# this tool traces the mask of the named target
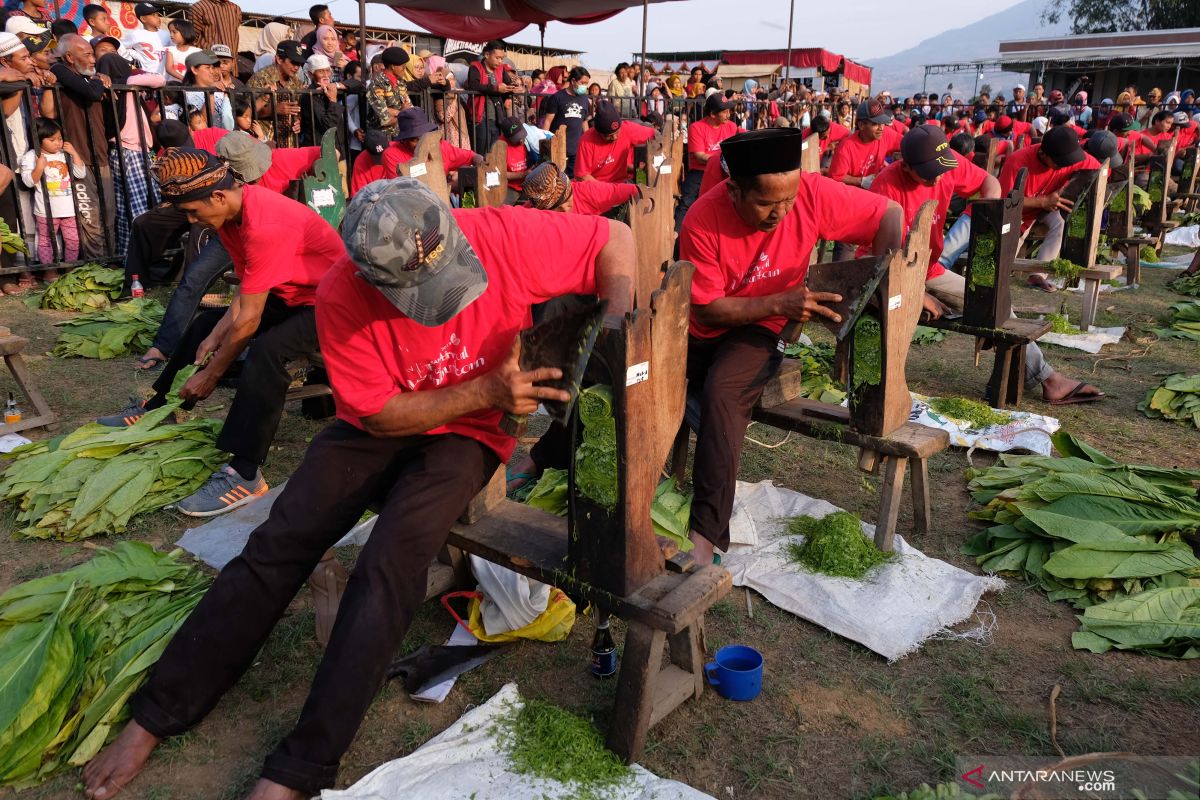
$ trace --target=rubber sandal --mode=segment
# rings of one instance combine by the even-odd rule
[[[1046,293],[1055,293],[1059,290],[1044,278],[1037,280],[1036,282],[1032,275],[1027,282],[1028,286],[1039,290]]]
[[[315,632],[318,643],[324,649],[328,644],[337,615],[341,599],[348,581],[348,574],[331,549],[325,554],[314,570],[308,581],[313,597],[315,612]]]
[[[23,293],[20,288],[16,283],[6,282],[0,285],[0,291],[5,295],[11,295],[15,296]]]
[[[160,370],[166,362],[165,358],[161,358],[143,356],[138,359],[138,366],[134,368],[139,371],[152,372]]]
[[[1097,389],[1095,394],[1080,394],[1081,390],[1090,386],[1086,382],[1080,381],[1063,397],[1057,400],[1046,400],[1048,404],[1056,406],[1091,402],[1104,398],[1105,394]]]

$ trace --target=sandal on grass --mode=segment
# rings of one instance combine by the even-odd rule
[[[1065,395],[1061,398],[1056,400],[1047,400],[1046,402],[1051,405],[1063,405],[1083,403],[1096,401],[1106,396],[1103,392],[1081,380]],[[1088,389],[1092,389],[1090,393],[1084,391]]]
[[[1059,290],[1045,278],[1039,275],[1034,274],[1029,276],[1027,283],[1030,287],[1038,289],[1046,293],[1055,293]]]
[[[138,358],[138,366],[134,368],[140,371],[148,371],[152,372],[161,369],[166,362],[167,358],[160,358],[147,356],[143,356]]]

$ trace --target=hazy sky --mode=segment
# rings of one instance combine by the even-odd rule
[[[858,60],[870,60],[903,50],[930,36],[971,23],[1016,4],[1020,0],[969,0],[960,4],[938,0],[848,0],[844,2],[816,3],[797,1],[793,47],[823,47]],[[683,0],[650,5],[647,51],[786,48],[789,0]],[[546,45],[587,51],[586,63],[608,69],[641,47],[641,8],[627,10],[604,22],[580,27],[552,22],[547,28]],[[245,11],[305,17],[310,3],[292,5],[306,0],[240,0]],[[367,3],[368,24],[413,29],[413,25],[389,8],[375,3]],[[358,16],[357,0],[327,0],[340,24],[356,23]],[[531,27],[512,37],[513,41],[537,44],[537,28]]]

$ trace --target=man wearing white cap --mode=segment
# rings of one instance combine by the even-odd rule
[[[343,146],[341,134],[342,106],[338,101],[339,85],[332,80],[332,65],[328,57],[323,54],[315,53],[308,57],[302,72],[307,79],[307,87],[320,92],[306,93],[301,96],[301,143],[306,146],[318,146],[325,131],[332,128],[338,131],[339,147]]]
[[[19,6],[10,12],[5,28],[6,32],[17,33],[21,32],[13,29],[15,21],[21,19],[29,19],[33,24],[48,28],[53,20],[48,8],[48,0],[25,0]]]

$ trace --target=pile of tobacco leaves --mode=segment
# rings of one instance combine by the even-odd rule
[[[1169,320],[1169,328],[1154,329],[1153,332],[1161,338],[1186,339],[1200,342],[1200,301],[1185,301],[1171,305],[1172,314]]]
[[[1200,273],[1188,276],[1181,275],[1181,276],[1167,283],[1167,287],[1173,291],[1179,294],[1195,297],[1200,297]]]
[[[18,584],[0,596],[0,784],[20,788],[34,785],[64,770],[88,763],[128,716],[126,704],[210,583],[203,573],[179,559],[182,551],[161,554],[142,542],[123,541],[110,548],[98,548],[94,558],[66,571]]]
[[[801,369],[801,397],[831,404],[840,404],[845,400],[846,394],[843,387],[832,379],[833,365],[835,354],[833,346],[828,344],[809,344],[799,342],[785,347],[784,356],[797,360]]]
[[[1200,428],[1200,373],[1192,375],[1177,374],[1166,377],[1159,386],[1149,391],[1146,397],[1138,406],[1138,410],[1148,417],[1170,419],[1195,428]]]
[[[134,352],[142,352],[149,348],[166,311],[156,299],[139,298],[54,324],[62,329],[51,355],[58,357],[78,357],[104,359],[112,359]]]
[[[106,308],[119,296],[124,277],[124,271],[120,269],[111,269],[95,263],[89,263],[67,272],[48,286],[45,291],[30,298],[29,304],[44,309],[72,311],[86,311]]]

